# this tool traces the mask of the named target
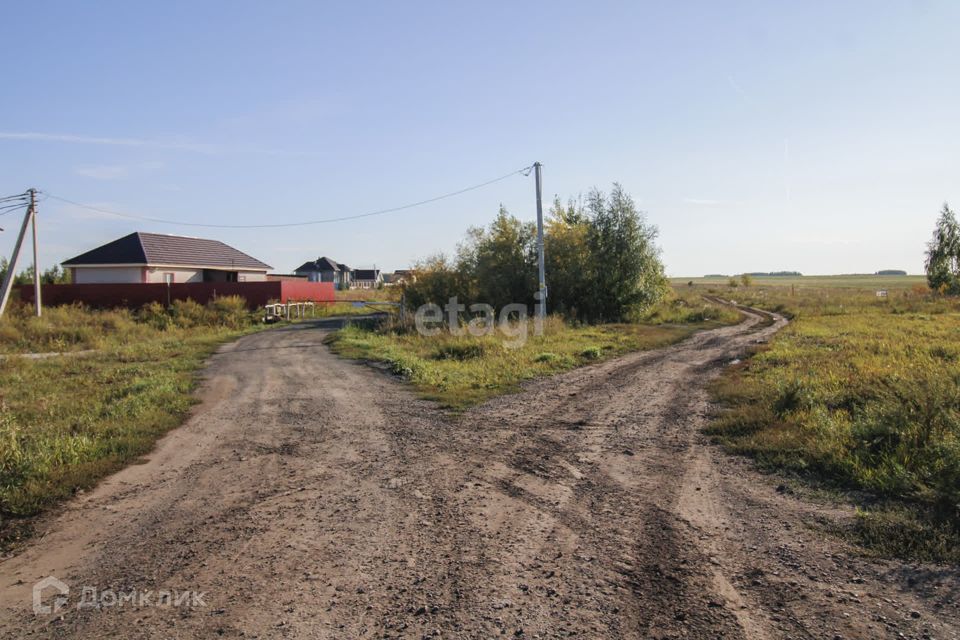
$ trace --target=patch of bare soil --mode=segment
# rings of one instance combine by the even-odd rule
[[[40,523],[41,534],[28,548],[0,563],[0,633],[3,637],[104,638],[492,638],[960,638],[960,577],[955,569],[865,559],[824,530],[851,517],[849,509],[805,501],[706,443],[700,433],[710,411],[705,385],[724,365],[776,331],[784,322],[762,323],[752,314],[744,324],[701,333],[674,347],[628,356],[528,384],[521,393],[496,399],[453,418],[412,395],[402,384],[364,365],[336,358],[322,344],[324,330],[303,325],[250,335],[224,348],[210,361],[202,404],[189,422],[162,441],[147,463],[126,469]],[[115,593],[202,592],[202,607],[104,602],[101,608],[77,608],[84,586]],[[31,610],[31,586],[50,574],[70,585],[69,601],[58,613],[35,615]]]

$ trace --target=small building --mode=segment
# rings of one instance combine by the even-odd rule
[[[294,274],[307,276],[309,282],[332,282],[337,290],[343,290],[351,288],[352,272],[348,266],[337,262],[327,257],[321,257],[315,260],[307,262],[294,270]]]
[[[403,269],[405,270],[396,270],[392,273],[383,275],[384,283],[389,286],[400,286],[408,283],[412,283],[416,281],[415,273],[411,270]]]
[[[266,281],[266,274],[272,267],[220,241],[181,236],[140,232],[135,232],[63,262],[63,266],[70,270],[72,284],[97,284],[254,282]]]
[[[382,285],[384,281],[380,269],[355,269],[352,274],[352,288],[370,289],[377,288]]]

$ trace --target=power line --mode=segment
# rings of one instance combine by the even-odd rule
[[[0,216],[8,214],[29,204],[29,192],[1,197],[0,198]]]
[[[0,207],[0,216],[5,215],[14,211],[21,208],[28,206],[29,203],[25,202],[21,203],[17,203],[17,204]]]
[[[120,212],[87,205],[52,194],[44,192],[47,197],[69,204],[100,213],[144,221],[165,224],[194,227],[244,229],[251,228],[277,228],[306,226],[352,220],[397,212],[428,204],[476,190],[507,179],[515,175],[521,174],[528,175],[530,167],[524,167],[494,179],[431,198],[399,206],[354,215],[297,222],[247,225],[215,224],[183,222],[150,217]]]

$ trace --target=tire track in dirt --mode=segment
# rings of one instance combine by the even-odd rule
[[[678,371],[718,359],[711,350],[722,336],[705,334],[677,347],[651,353],[642,353],[526,386],[523,394],[494,401],[463,416],[462,425],[498,423],[498,428],[483,430],[484,463],[475,470],[476,475],[495,479],[480,486],[497,488],[512,501],[525,503],[527,514],[517,508],[514,523],[505,523],[502,537],[521,536],[516,519],[552,518],[542,545],[528,545],[527,556],[516,564],[496,590],[509,592],[511,579],[526,565],[542,564],[547,557],[553,560],[547,574],[568,576],[560,590],[555,583],[527,585],[526,592],[573,593],[575,598],[564,598],[568,611],[560,611],[585,630],[623,637],[643,637],[676,629],[737,636],[739,624],[711,591],[709,576],[697,568],[703,564],[687,550],[681,530],[684,524],[671,510],[682,456],[696,430],[685,430],[690,408],[684,397],[688,383]],[[549,629],[557,607],[542,607],[526,611],[528,627]],[[558,539],[575,540],[578,552],[564,557]],[[690,349],[702,353],[693,361],[689,356]],[[599,615],[584,615],[593,608]]]

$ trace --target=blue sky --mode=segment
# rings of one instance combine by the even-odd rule
[[[888,267],[922,271],[923,251],[943,200],[960,204],[960,54],[955,29],[960,22],[960,2],[682,2],[368,3],[264,2],[60,3],[7,3],[0,61],[5,88],[0,106],[0,196],[33,186],[70,200],[153,217],[224,224],[273,223],[350,215],[416,201],[485,181],[541,160],[546,198],[571,196],[620,181],[659,228],[665,263],[672,276],[795,268],[806,273],[870,272]],[[436,251],[452,252],[467,226],[489,222],[501,202],[520,218],[534,219],[533,179],[518,176],[462,196],[395,214],[343,223],[274,230],[194,229],[112,218],[49,199],[41,203],[42,267],[133,230],[220,238],[284,271],[321,254],[354,265],[399,268]],[[0,253],[10,254],[18,220],[0,216]]]

